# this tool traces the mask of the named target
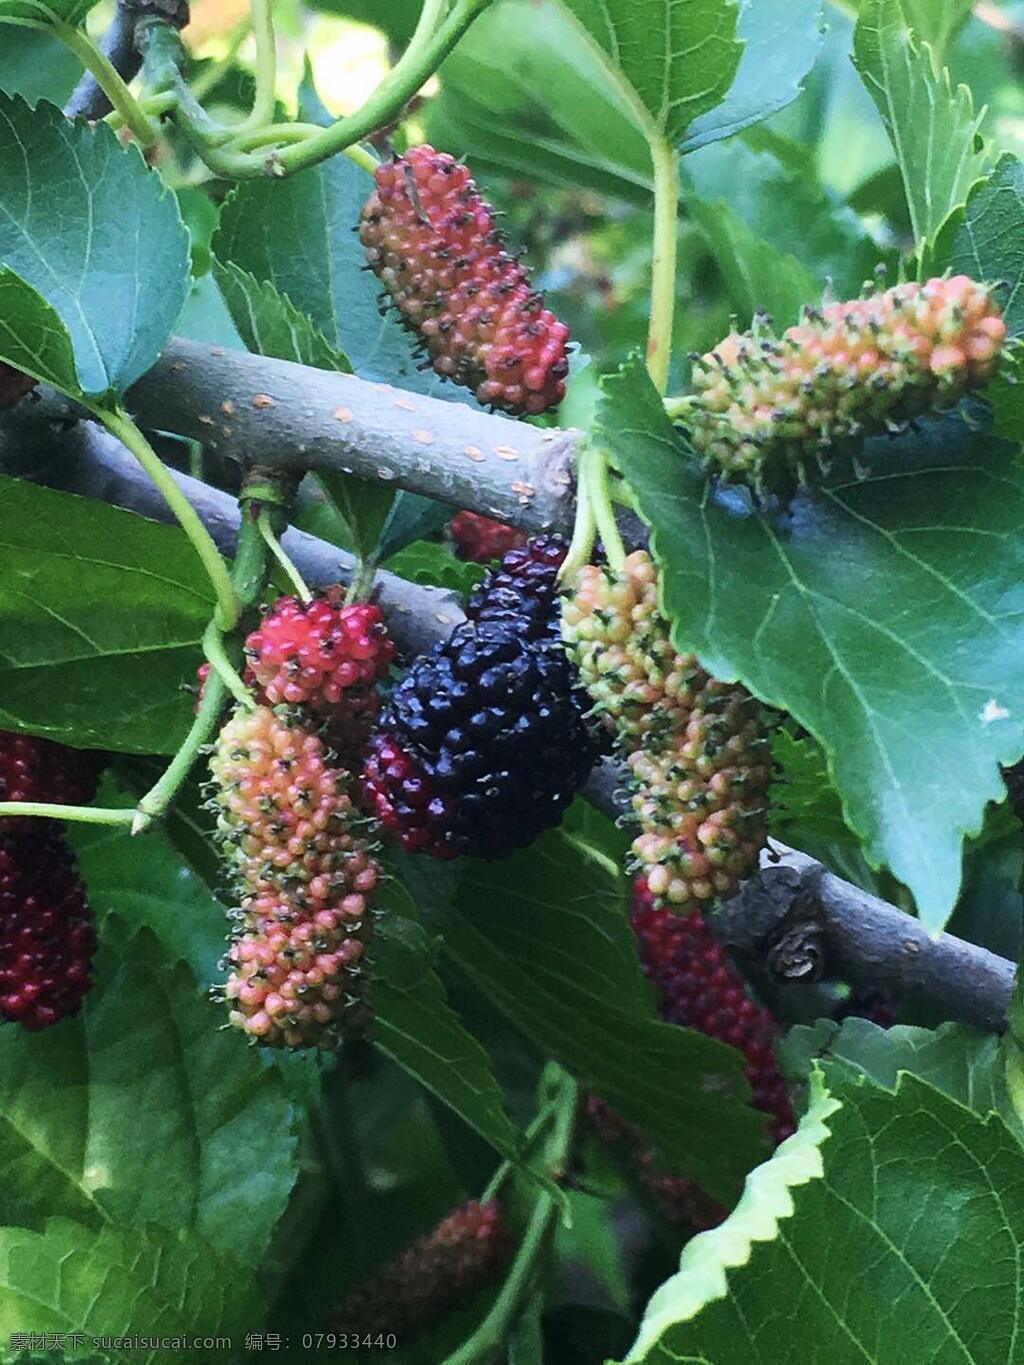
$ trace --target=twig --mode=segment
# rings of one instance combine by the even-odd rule
[[[129,83],[139,71],[142,59],[135,47],[135,28],[144,14],[158,14],[181,29],[189,20],[188,0],[119,0],[114,17],[100,45],[101,49],[123,80]],[[92,73],[87,71],[78,82],[64,109],[65,117],[100,120],[112,111],[112,104]]]

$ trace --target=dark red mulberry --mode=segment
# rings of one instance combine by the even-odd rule
[[[0,409],[5,409],[14,405],[37,385],[38,381],[18,369],[0,361]]]
[[[0,835],[0,1017],[37,1032],[77,1013],[91,984],[90,969],[96,942],[92,915],[76,866],[59,825],[36,821],[34,830],[19,829]]]
[[[30,735],[0,731],[0,801],[42,802],[74,805],[89,803],[95,794],[103,762],[102,755],[95,751],[77,750],[56,742]],[[0,828],[28,828],[36,822],[32,817],[0,819]]]
[[[492,209],[480,196],[467,168],[452,157],[423,144],[377,168],[375,190],[362,210],[360,234],[369,262],[408,324],[420,335],[436,372],[474,390],[479,401],[515,414],[540,414],[559,404],[565,392],[567,327],[557,320],[532,288],[528,272],[505,248]]]
[[[499,559],[510,550],[524,544],[526,539],[525,533],[498,520],[463,509],[449,523],[448,529],[457,557],[464,560],[485,564],[495,559]]]
[[[454,1210],[439,1225],[346,1296],[332,1315],[332,1323],[339,1332],[358,1334],[379,1331],[383,1325],[405,1342],[454,1310],[468,1304],[477,1292],[496,1278],[513,1251],[513,1240],[498,1203],[472,1201]]]

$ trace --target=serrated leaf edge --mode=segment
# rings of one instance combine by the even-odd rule
[[[636,1340],[623,1365],[640,1365],[662,1337],[673,1325],[693,1319],[707,1304],[726,1297],[729,1291],[727,1272],[748,1264],[756,1243],[775,1241],[780,1223],[795,1213],[792,1191],[824,1176],[823,1145],[833,1134],[825,1121],[844,1107],[828,1090],[822,1071],[816,1066],[811,1075],[808,1107],[795,1133],[778,1147],[774,1155],[748,1174],[741,1199],[732,1213],[719,1227],[695,1236],[683,1249],[679,1271],[658,1288],[648,1305]]]

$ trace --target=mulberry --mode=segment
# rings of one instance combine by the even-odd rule
[[[510,550],[524,544],[526,539],[525,533],[500,521],[463,509],[450,521],[448,529],[457,558],[484,564],[500,558]]]
[[[376,169],[376,188],[363,209],[359,231],[370,264],[409,326],[419,334],[436,372],[474,390],[479,402],[516,414],[540,414],[557,405],[565,393],[567,328],[545,307],[523,266],[505,250],[492,208],[482,200],[466,166],[424,144]]]
[[[787,493],[806,478],[810,459],[824,465],[831,447],[890,430],[928,408],[949,408],[970,390],[983,386],[994,373],[1007,330],[989,290],[965,275],[901,284],[871,296],[806,311],[802,321],[777,338],[761,333],[727,336],[710,354],[694,359],[693,399],[682,418],[698,453],[727,481],[746,482],[758,492]]]
[[[227,955],[232,971],[226,987],[231,1023],[268,1044],[279,1046],[331,1045],[338,1037],[363,1032],[370,1018],[363,958],[372,930],[370,899],[380,876],[347,790],[349,774],[333,766],[321,740],[265,706],[249,711],[237,709],[222,730],[211,761],[218,832],[239,893],[236,937]]]
[[[336,1330],[359,1335],[380,1330],[381,1323],[405,1342],[454,1310],[467,1305],[477,1292],[496,1279],[513,1251],[513,1239],[497,1201],[483,1204],[472,1200],[456,1209],[429,1233],[345,1297],[331,1317]]]
[[[0,1017],[37,1032],[77,1013],[91,983],[91,961],[96,945],[92,914],[75,863],[59,824],[36,821],[32,831],[7,831],[0,835]]]
[[[0,361],[0,409],[11,407],[35,387],[38,382],[35,378],[4,362]]]
[[[543,537],[509,554],[471,598],[467,608],[470,619],[428,654],[418,657],[386,703],[366,768],[366,791],[383,826],[400,837],[404,848],[447,859],[464,853],[494,859],[526,846],[558,821],[595,762],[600,748],[584,716],[589,705],[558,637],[556,577],[566,549],[558,539]]]
[[[641,830],[632,847],[652,891],[683,915],[732,894],[755,866],[766,835],[766,797],[770,774],[768,726],[763,708],[740,686],[710,678],[695,656],[676,653],[657,601],[657,570],[647,553],[639,550],[626,559],[621,573],[587,565],[563,610],[563,637],[598,712],[615,732],[634,781],[633,808]]]
[[[102,756],[95,751],[77,750],[56,742],[25,734],[0,732],[0,800],[65,804],[87,804],[95,794],[103,761]],[[33,817],[0,819],[1,829],[28,828],[38,823]]]

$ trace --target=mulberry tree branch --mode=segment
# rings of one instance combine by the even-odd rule
[[[143,15],[157,15],[180,28],[187,24],[189,17],[188,0],[118,0],[115,14],[100,44],[101,50],[124,81],[129,83],[140,70],[141,56],[135,46],[136,27]],[[67,118],[101,119],[111,112],[113,105],[93,74],[87,71],[78,82],[63,110]]]
[[[716,933],[739,955],[755,961],[778,983],[809,983],[832,977],[912,996],[938,1015],[992,1031],[1002,1029],[1014,978],[1014,963],[946,933],[932,938],[914,918],[833,875],[811,858],[776,844],[766,855],[762,870],[715,918]],[[171,512],[128,451],[107,433],[89,423],[80,423],[49,443],[59,445],[59,460],[46,461],[38,414],[22,422],[19,439],[10,441],[37,476],[65,489],[162,520],[171,520]],[[444,590],[419,586],[384,571],[378,574],[379,599],[399,648],[408,653],[420,652],[446,635],[464,617],[457,596]],[[288,553],[310,585],[349,581],[357,566],[352,555],[292,528],[282,538]],[[233,553],[241,519],[235,499],[188,476],[173,475],[224,553]],[[623,813],[623,773],[607,760],[593,774],[584,795],[614,819]],[[6,448],[0,439],[0,466]]]

